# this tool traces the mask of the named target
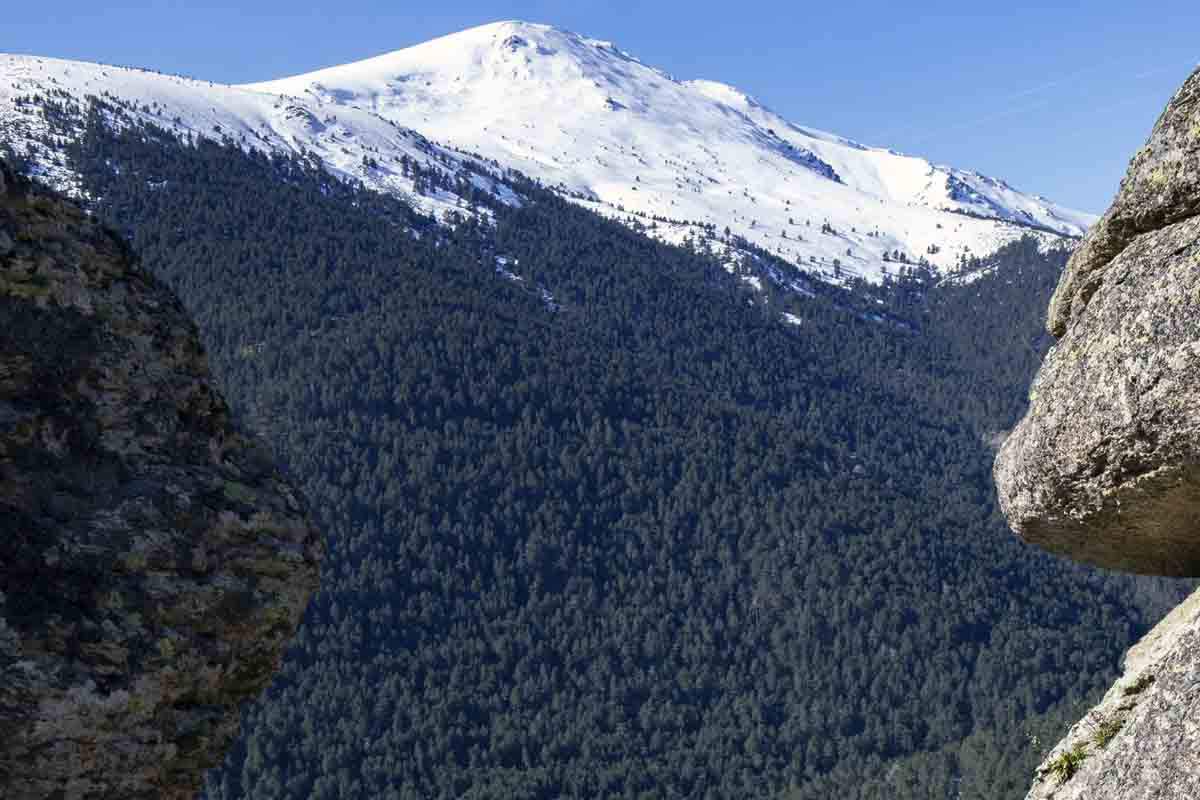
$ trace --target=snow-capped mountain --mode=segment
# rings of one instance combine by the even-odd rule
[[[0,143],[28,158],[37,177],[69,195],[75,191],[76,179],[57,150],[54,127],[47,122],[45,105],[66,101],[81,103],[90,96],[119,105],[129,117],[147,121],[183,137],[196,136],[236,142],[243,147],[309,154],[337,176],[359,180],[377,190],[404,195],[415,207],[439,217],[446,211],[463,211],[463,200],[443,188],[418,190],[402,165],[405,160],[454,174],[466,167],[474,185],[508,202],[520,202],[497,169],[476,159],[435,144],[417,132],[368,111],[351,108],[336,108],[310,100],[271,95],[241,88],[134,68],[0,53]]]
[[[908,262],[924,258],[937,267],[952,267],[963,253],[982,255],[1033,229],[1049,241],[1080,235],[1095,218],[1018,191],[1004,182],[791,123],[733,87],[710,81],[680,81],[607,44],[544,25],[501,21],[357,63],[275,81],[235,87],[129,69],[21,56],[0,56],[0,135],[19,141],[36,139],[37,119],[20,106],[30,94],[105,95],[127,101],[138,114],[180,131],[230,138],[252,146],[312,152],[332,170],[383,190],[410,194],[413,187],[397,166],[402,157],[487,173],[489,161],[524,173],[605,214],[647,226],[651,233],[676,242],[693,235],[725,239],[725,230],[809,270],[879,279],[899,252]],[[457,197],[415,197],[431,212],[455,206]],[[506,193],[501,170],[491,169],[492,178],[475,177],[493,192]],[[70,177],[46,158],[38,159],[47,176],[69,184]]]
[[[709,81],[679,81],[606,43],[542,25],[503,21],[360,62],[246,88],[309,99],[331,106],[366,109],[439,140],[486,156],[595,203],[604,210],[724,227],[790,260],[808,265],[814,257],[828,264],[837,257],[847,268],[877,276],[884,252],[900,251],[913,259],[923,255],[935,264],[952,265],[964,247],[981,254],[1014,235],[1012,226],[995,224],[997,220],[1079,236],[1093,218],[1016,190],[1000,181],[792,124],[733,87]]]

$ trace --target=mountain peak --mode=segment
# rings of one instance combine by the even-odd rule
[[[884,255],[950,267],[966,254],[980,255],[1032,229],[1072,236],[1081,235],[1091,218],[1017,191],[1001,181],[797,125],[739,88],[713,80],[679,81],[604,42],[544,24],[507,20],[470,29],[370,60],[255,86],[256,90],[311,97],[321,104],[358,107],[533,176],[614,216],[636,218],[676,241],[703,227],[724,228],[803,266],[878,279],[886,270]]]
[[[722,241],[736,248],[739,237],[807,270],[879,280],[899,263],[927,260],[936,268],[952,268],[966,255],[984,255],[1033,229],[1050,241],[1081,235],[1094,218],[1023,193],[998,180],[854,141],[792,122],[737,87],[711,80],[680,81],[605,42],[541,23],[504,19],[368,59],[269,82],[232,87],[195,82],[176,86],[151,73],[113,77],[96,65],[63,64],[50,68],[9,59],[23,89],[76,87],[82,95],[111,93],[144,108],[149,100],[171,109],[185,129],[205,135],[232,127],[245,137],[318,153],[335,168],[384,191],[408,191],[401,175],[361,166],[380,159],[375,154],[420,151],[432,141],[523,173],[608,216],[636,223],[671,242],[728,231]]]
[[[590,38],[574,32],[553,25],[514,19],[510,19],[482,25],[432,40],[446,42],[459,38],[470,39],[488,36],[500,41],[501,46],[519,49],[530,44],[537,45],[551,45],[578,44],[600,49],[618,51],[616,45],[610,41]]]

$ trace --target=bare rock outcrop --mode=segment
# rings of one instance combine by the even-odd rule
[[[994,468],[1002,509],[1021,538],[1051,551],[1106,568],[1169,576],[1200,576],[1200,73],[1197,69],[1171,100],[1146,145],[1134,158],[1115,202],[1074,254],[1052,300],[1048,328],[1060,338],[1047,357],[1033,385],[1029,412],[1003,445]]]
[[[1103,216],[1090,230],[1073,257],[1051,301],[1048,316],[1048,329],[1056,337],[1064,336],[1072,322],[1082,314],[1095,291],[1103,284],[1113,280],[1106,273],[1118,255],[1140,235],[1160,230],[1200,214],[1200,90],[1200,70],[1196,70],[1177,92],[1156,124],[1146,145],[1134,155],[1115,200]]]
[[[1042,763],[1026,800],[1194,800],[1200,796],[1200,592],[1196,593],[1174,610],[1126,655],[1122,674],[1100,703],[1075,725]]]
[[[285,483],[260,445],[234,428],[226,405],[211,387],[207,362],[194,327],[175,296],[136,266],[127,245],[75,207],[0,169],[0,795],[8,800],[99,798],[192,798],[207,768],[220,760],[237,729],[239,705],[266,687],[317,583],[321,543],[297,494]]]
[[[1058,339],[1033,383],[1028,414],[1003,444],[994,468],[1002,509],[1019,536],[1051,551],[1102,567],[1167,576],[1200,576],[1200,70],[1196,70],[1171,100],[1144,148],[1136,154],[1112,206],[1074,254],[1051,302],[1048,327]],[[1176,609],[1125,656],[1123,677],[1050,753],[1035,776],[1028,800],[1194,800],[1200,796],[1200,591]]]

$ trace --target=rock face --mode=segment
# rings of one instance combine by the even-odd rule
[[[1057,337],[1065,336],[1071,323],[1082,314],[1093,294],[1110,279],[1106,274],[1115,258],[1139,236],[1162,229],[1200,214],[1200,113],[1200,70],[1196,70],[1177,92],[1158,121],[1146,145],[1133,157],[1116,199],[1101,219],[1090,230],[1072,259],[1051,301],[1047,328]]]
[[[1059,338],[1033,383],[1029,413],[1002,446],[994,469],[1002,507],[1019,536],[1055,552],[1104,567],[1169,576],[1200,576],[1200,73],[1197,69],[1170,102],[1145,147],[1134,157],[1116,201],[1075,252],[1053,298],[1048,329]],[[1200,591],[1174,611],[1125,656],[1124,675],[1042,763],[1028,797],[1032,800],[1194,800],[1200,796]]]
[[[1200,592],[1196,593],[1171,613],[1125,656],[1124,673],[1099,704],[1077,723],[1042,763],[1026,800],[1194,800],[1200,796]]]
[[[218,761],[237,730],[239,704],[266,687],[318,581],[320,541],[294,491],[283,481],[260,446],[233,428],[227,407],[211,388],[207,364],[194,327],[171,292],[136,267],[125,243],[73,207],[0,169],[0,796],[7,799],[194,798],[204,770]]]
[[[1050,306],[1049,328],[1060,340],[1047,357],[1033,385],[1029,412],[1003,445],[994,468],[1002,509],[1020,536],[1051,551],[1106,568],[1170,576],[1200,576],[1200,73],[1197,69],[1172,99],[1145,146],[1134,158],[1115,202],[1073,255]]]

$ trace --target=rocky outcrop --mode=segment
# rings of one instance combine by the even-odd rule
[[[1032,387],[1029,413],[1003,444],[994,470],[1002,507],[1018,535],[1051,551],[1106,568],[1170,576],[1200,576],[1200,73],[1198,69],[1172,99],[1145,146],[1134,158],[1115,202],[1073,255],[1050,306],[1049,328],[1060,340],[1049,353]]]
[[[239,704],[259,692],[270,679],[317,583],[320,542],[295,492],[282,480],[262,446],[233,427],[228,409],[213,389],[197,332],[172,294],[136,266],[125,243],[76,208],[0,170],[0,795],[8,800],[96,798],[194,798],[205,769],[219,761],[237,729]]]
[[[1200,796],[1200,592],[1196,593],[1171,613],[1125,656],[1123,674],[1097,706],[1075,725],[1042,763],[1026,800],[1194,800]]]
[[[1113,283],[1111,273],[1113,261],[1139,236],[1162,229],[1200,214],[1200,89],[1200,70],[1196,70],[1177,92],[1156,124],[1146,145],[1133,157],[1116,199],[1100,220],[1092,227],[1075,253],[1051,301],[1048,317],[1048,329],[1057,337],[1064,337],[1073,321],[1082,315],[1093,295],[1105,283]]]
[[[1002,508],[1019,536],[1054,552],[1103,567],[1168,576],[1200,576],[1200,73],[1197,69],[1171,101],[1145,146],[1134,158],[1115,202],[1074,254],[1053,298],[1048,327],[1060,340],[1051,350],[1032,386],[1029,413],[1002,445],[994,470]],[[1200,591],[1175,610],[1125,656],[1123,676],[1040,765],[1029,800],[1193,800],[1200,796]]]

